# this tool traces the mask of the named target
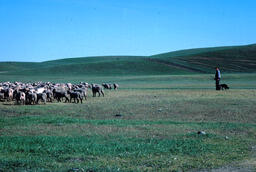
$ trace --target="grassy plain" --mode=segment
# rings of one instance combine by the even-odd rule
[[[213,75],[180,75],[114,76],[97,77],[93,76],[44,76],[39,77],[33,76],[29,77],[0,74],[1,81],[12,80],[19,80],[23,81],[38,80],[60,82],[73,82],[86,81],[90,83],[115,82],[120,83],[120,89],[116,91],[105,90],[107,96],[93,98],[90,92],[87,101],[82,104],[59,103],[55,102],[44,105],[18,106],[10,102],[0,102],[0,171],[84,171],[88,170],[97,171],[184,171],[216,168],[226,166],[240,166],[255,169],[256,160],[255,155],[256,119],[256,111],[255,107],[256,101],[256,74],[223,74],[223,82],[229,84],[231,89],[226,91],[214,91]],[[197,131],[205,131],[207,135],[198,135]],[[122,114],[117,118],[116,114]]]
[[[77,83],[81,81],[90,83],[117,82],[121,88],[117,91],[106,90],[106,97],[93,98],[90,92],[88,100],[82,104],[59,103],[55,102],[44,105],[22,106],[15,105],[11,102],[0,102],[0,171],[152,171],[185,171],[217,168],[230,166],[244,168],[252,171],[256,169],[256,112],[255,108],[256,98],[256,62],[256,45],[239,46],[207,48],[184,50],[151,56],[120,56],[85,58],[74,58],[35,63],[31,62],[0,62],[0,82],[9,81],[21,81],[25,82],[44,81],[51,81],[55,83],[66,82]],[[214,91],[214,76],[208,74],[213,72],[215,66],[219,66],[223,74],[221,82],[230,85],[230,90],[224,91]],[[197,131],[205,131],[207,135],[198,135]]]

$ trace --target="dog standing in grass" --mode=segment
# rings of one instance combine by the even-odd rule
[[[229,86],[226,84],[220,84],[220,89],[222,90],[226,89],[225,90],[229,89]]]

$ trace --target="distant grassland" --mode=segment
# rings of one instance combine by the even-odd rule
[[[75,83],[82,81],[99,83],[104,82],[116,82],[120,84],[120,89],[116,91],[105,90],[106,96],[93,98],[90,91],[88,100],[82,104],[56,103],[47,103],[46,105],[18,106],[10,102],[0,102],[0,170],[7,171],[76,171],[80,170],[107,171],[184,171],[215,168],[229,166],[256,169],[255,163],[256,111],[255,107],[256,99],[256,74],[223,74],[222,82],[228,83],[231,89],[226,91],[214,91],[214,74],[172,75],[106,76],[51,76],[37,76],[7,75],[1,74],[1,80],[11,80],[32,81],[36,80],[60,82],[71,82]],[[198,135],[197,131],[205,131],[207,135]],[[121,114],[121,117],[116,117],[115,114]]]
[[[256,72],[256,44],[244,46],[219,47],[194,49],[184,50],[150,56],[109,56],[95,57],[73,58],[49,61],[37,63],[27,62],[0,62],[0,74],[3,73],[10,76],[14,75],[23,76],[25,75],[30,77],[35,75],[40,76],[62,76],[65,72],[65,76],[74,76],[78,75],[85,76],[113,76],[156,75],[163,75],[192,74],[203,73],[208,74],[213,72],[216,66],[219,66],[222,72],[229,73],[252,73]]]
[[[117,76],[95,76],[77,75],[71,76],[63,74],[64,75],[57,75],[41,76],[34,73],[30,76],[24,75],[10,75],[0,74],[0,82],[11,81],[11,82],[20,81],[25,82],[50,81],[56,83],[65,83],[69,82],[74,83],[84,82],[93,83],[117,83],[121,85],[121,89],[183,89],[214,89],[215,85],[214,76],[214,71],[213,74],[208,74],[178,75],[139,75]],[[223,73],[221,83],[225,83],[229,85],[233,89],[254,89],[256,84],[256,76],[254,73],[232,74],[227,74]]]

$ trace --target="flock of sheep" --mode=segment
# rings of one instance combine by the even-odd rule
[[[28,104],[28,105],[43,103],[56,101],[59,102],[63,101],[71,103],[73,99],[73,103],[82,103],[83,99],[87,99],[88,88],[92,90],[93,97],[96,97],[96,93],[97,94],[104,97],[104,89],[111,89],[118,90],[119,85],[115,83],[113,84],[103,83],[102,85],[98,84],[89,84],[85,82],[80,82],[79,84],[63,83],[40,82],[30,83],[15,82],[13,83],[9,82],[0,83],[0,101],[14,101],[18,104],[24,104],[22,105]]]

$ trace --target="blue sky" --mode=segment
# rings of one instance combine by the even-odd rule
[[[93,56],[112,55],[150,55],[183,49],[205,47],[233,45],[242,45],[256,43],[256,14],[255,10],[256,4],[256,0],[0,0],[0,61],[43,61],[63,58]]]

